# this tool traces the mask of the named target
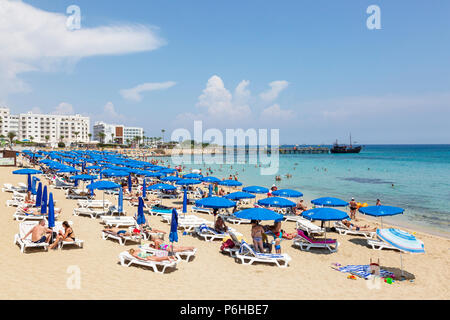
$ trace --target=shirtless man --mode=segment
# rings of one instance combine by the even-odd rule
[[[32,237],[31,238],[32,242],[37,243],[45,243],[43,242],[49,243],[51,237],[52,231],[52,230],[46,227],[45,226],[45,221],[41,220],[38,225],[37,225],[30,230],[21,240],[25,240],[31,233]]]
[[[105,231],[116,234],[118,236],[129,236],[133,235],[125,230],[115,227],[105,226],[104,228],[104,232]]]
[[[296,207],[296,214],[299,215],[305,211],[306,209],[307,211],[307,207],[304,203],[304,199],[300,200]]]

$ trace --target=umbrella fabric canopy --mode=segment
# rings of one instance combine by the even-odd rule
[[[121,213],[123,212],[123,190],[124,189],[120,188],[118,198],[118,212]]]
[[[146,219],[144,213],[144,202],[141,196],[140,198],[139,196],[138,205],[137,222],[138,225],[142,225],[146,223]]]
[[[119,188],[121,187],[120,185],[110,181],[101,180],[92,183],[87,186],[88,189],[92,189],[92,190],[96,189],[101,190],[107,190]]]
[[[75,173],[81,171],[72,167],[66,167],[64,168],[58,169],[58,172],[61,173]]]
[[[181,179],[176,182],[177,185],[191,185],[200,184],[201,182],[202,181],[191,179]]]
[[[208,197],[196,201],[196,206],[215,209],[226,208],[235,207],[236,203],[235,202],[222,197]]]
[[[127,182],[128,186],[128,190],[130,194],[132,191],[132,182],[131,175],[128,175],[128,184]]]
[[[142,194],[143,198],[146,198],[146,194],[147,190],[145,178],[143,180],[143,190],[142,188],[143,196]]]
[[[185,179],[201,179],[203,176],[199,174],[195,173],[189,173],[191,174],[187,174],[182,177]]]
[[[188,189],[184,188],[183,197],[183,207],[182,211],[184,214],[187,213],[187,201],[188,203],[187,194],[187,190]]]
[[[340,206],[344,207],[349,205],[349,203],[343,200],[337,198],[329,197],[323,197],[311,201],[312,204],[321,206],[334,207],[340,207]]]
[[[44,186],[42,198],[41,210],[41,214],[46,214],[47,212],[47,186]]]
[[[273,192],[271,193],[275,196],[285,197],[292,198],[302,197],[303,195],[304,194],[300,192],[295,190],[289,189],[281,189]]]
[[[178,242],[178,236],[177,232],[178,224],[178,216],[177,212],[175,208],[173,208],[172,210],[171,229],[170,227],[169,241],[173,243],[174,242]]]
[[[153,190],[175,190],[176,188],[177,187],[167,184],[156,184],[148,187],[148,189]]]
[[[264,206],[277,207],[282,208],[293,207],[297,205],[294,202],[284,198],[278,197],[270,197],[258,201],[258,204]]]
[[[102,169],[102,167],[97,165],[92,165],[94,166],[88,166],[84,168],[87,170],[98,170]]]
[[[166,176],[168,177],[164,177],[160,178],[161,181],[165,181],[170,182],[181,180],[181,178],[173,176]]]
[[[413,235],[406,232],[398,229],[391,228],[389,229],[377,229],[377,236],[382,240],[403,251],[415,253],[425,253],[423,242],[419,240]]]
[[[244,192],[235,192],[224,196],[226,198],[232,200],[248,199],[252,199],[256,197],[255,195],[250,193]]]
[[[42,183],[40,182],[38,186],[36,198],[36,206],[38,209],[41,205],[42,201]]]
[[[349,218],[348,214],[345,212],[336,209],[330,208],[317,208],[309,210],[303,212],[302,215],[305,218],[310,220],[329,221],[336,221],[343,220]]]
[[[32,191],[32,181],[30,173],[27,177],[27,191]]]
[[[242,186],[242,183],[238,181],[234,180],[223,180],[218,183],[219,185],[230,186]]]
[[[247,209],[236,212],[235,215],[237,218],[251,220],[256,220],[260,221],[265,220],[278,220],[283,219],[283,215],[277,213],[271,210],[263,208],[250,208],[252,209]]]
[[[213,188],[212,184],[209,184],[209,188],[208,186],[209,192],[209,196],[208,194],[209,197],[213,196]]]
[[[242,191],[250,193],[253,193],[264,194],[269,192],[269,189],[264,187],[258,186],[250,186],[243,188]]]
[[[20,169],[12,172],[13,174],[26,175],[42,174],[42,171],[33,169]]]
[[[48,226],[49,228],[53,228],[55,225],[54,207],[53,195],[50,191],[49,197],[48,212]]]
[[[36,185],[37,181],[39,181],[41,180],[34,176],[32,177],[31,188],[32,194],[35,195],[37,194]]]
[[[124,177],[129,175],[128,172],[121,170],[117,170],[107,169],[103,171],[102,170],[102,175],[103,175],[107,177]]]
[[[206,176],[208,177],[204,177],[200,178],[200,181],[204,182],[213,183],[219,183],[221,180],[218,178],[211,176]]]
[[[164,176],[164,173],[158,172],[147,172],[149,173],[145,174],[145,176],[150,177],[156,177],[158,178]]]
[[[399,214],[403,214],[404,210],[403,208],[388,206],[370,206],[366,207],[361,207],[358,212],[368,215],[378,217],[387,216],[391,216]]]
[[[168,174],[176,172],[178,170],[171,168],[165,168],[167,169],[163,169],[159,171],[161,173]]]

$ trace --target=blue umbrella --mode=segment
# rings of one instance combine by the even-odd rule
[[[201,199],[196,201],[196,206],[215,209],[236,207],[236,203],[235,202],[225,198],[221,197],[216,197],[212,196],[214,197],[209,197]]]
[[[262,199],[258,201],[258,204],[262,206],[276,207],[283,208],[293,207],[297,205],[294,202],[284,198],[278,197],[270,197],[268,198]]]
[[[189,173],[191,174],[187,174],[182,177],[185,179],[201,179],[203,176],[199,174],[195,173]]]
[[[120,188],[122,187],[120,185],[110,181],[100,180],[99,180],[88,185],[87,188],[93,191],[94,189],[103,190],[110,190]],[[104,206],[104,191],[103,194],[103,198],[102,196],[103,204],[103,208]]]
[[[220,185],[229,186],[231,187],[242,186],[242,183],[238,181],[234,180],[230,180],[230,179],[228,180],[224,180],[217,183]]]
[[[202,181],[191,179],[181,179],[176,182],[177,185],[191,185],[200,184],[201,182]]]
[[[250,199],[252,199],[256,197],[255,195],[250,193],[244,192],[235,192],[224,196],[226,198],[232,200]]]
[[[241,190],[245,192],[252,193],[265,194],[269,192],[269,189],[264,187],[256,186],[249,186],[244,188]]]
[[[107,177],[122,177],[129,176],[129,173],[125,171],[121,170],[117,170],[107,169],[103,171],[102,170],[101,174]]]
[[[176,187],[168,184],[155,184],[150,186],[149,185],[148,189],[155,190],[176,190]]]
[[[323,208],[317,208],[305,211],[302,214],[303,217],[310,220],[329,221],[338,221],[343,220],[349,218],[348,214],[345,212],[336,209],[325,207]]]
[[[181,178],[173,176],[166,176],[168,177],[164,177],[160,178],[161,181],[168,182],[172,182],[176,181],[174,182],[181,180]]]
[[[344,207],[349,205],[349,203],[345,201],[338,198],[328,197],[323,197],[321,198],[315,199],[311,201],[312,204],[327,207]]]
[[[37,193],[36,186],[36,182],[39,181],[40,181],[37,177],[33,176],[32,179],[32,186],[31,190],[33,195],[36,195]]]
[[[14,174],[23,175],[27,175],[32,174],[30,175],[38,174],[42,174],[42,171],[33,169],[21,169],[11,172]]]
[[[219,183],[221,180],[218,178],[211,176],[208,176],[200,178],[200,181],[204,182],[213,183]]]
[[[285,197],[292,198],[296,198],[304,196],[302,195],[304,194],[300,192],[295,190],[289,189],[279,189],[281,190],[277,190],[272,193],[275,196]]]
[[[169,168],[165,169],[158,171],[161,173],[168,174],[176,172],[177,170],[172,168]]]
[[[131,175],[132,174],[128,175],[128,190],[130,194],[132,191],[132,182]]]
[[[252,209],[247,209],[236,212],[235,215],[237,218],[251,220],[256,220],[260,221],[265,220],[282,220],[284,216],[280,214],[268,209],[262,208],[250,208]]]
[[[90,180],[97,179],[97,176],[95,175],[82,174],[80,175],[71,176],[70,179],[73,180],[77,181],[78,180],[86,181]]]
[[[42,199],[42,183],[40,182],[38,186],[36,198],[36,206],[38,209],[41,205]]]
[[[149,172],[145,174],[145,176],[150,177],[154,177],[159,178],[165,175],[164,173],[158,172]]]
[[[367,207],[361,207],[359,210],[360,213],[376,217],[380,217],[381,221],[381,228],[383,228],[382,219],[383,216],[391,216],[401,214],[403,214],[404,210],[403,208],[388,206],[369,206]]]
[[[32,175],[28,174],[27,181],[27,191],[32,191],[32,181],[31,176]]]
[[[213,196],[213,188],[212,184],[209,184],[209,197]]]
[[[121,213],[123,212],[123,189],[121,188],[119,189],[118,202],[118,212]]]
[[[187,201],[188,203],[187,194],[187,190],[188,189],[184,188],[183,201],[183,211],[182,209],[183,214],[187,213]]]
[[[146,198],[146,192],[147,190],[145,177],[143,180],[143,198]]]
[[[46,214],[47,212],[47,186],[44,186],[42,199],[41,210],[41,214]]]
[[[55,225],[55,221],[54,206],[53,195],[50,191],[49,197],[48,212],[48,226],[49,228],[53,228]]]
[[[172,211],[171,225],[169,237],[169,240],[172,244],[172,250],[173,248],[173,242],[178,242],[178,236],[177,232],[178,224],[178,216],[177,212],[175,208],[173,208]]]
[[[380,239],[393,246],[400,250],[401,266],[401,274],[403,278],[403,275],[402,251],[414,253],[425,253],[423,242],[419,240],[413,235],[407,232],[397,229],[391,228],[389,229],[377,229],[377,235]]]
[[[138,208],[137,219],[137,224],[139,225],[143,225],[146,223],[146,219],[144,213],[144,202],[142,198],[143,197],[139,197]]]

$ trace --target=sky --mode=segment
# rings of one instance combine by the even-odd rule
[[[337,139],[347,142],[350,131],[354,140],[362,144],[391,144],[450,143],[450,2],[445,0],[431,1],[323,1],[282,0],[277,1],[243,0],[130,0],[126,1],[84,0],[36,0],[22,1],[0,0],[0,106],[8,106],[14,114],[20,112],[79,114],[90,116],[92,124],[97,121],[143,127],[147,136],[160,136],[163,128],[167,140],[175,129],[185,128],[192,132],[194,120],[203,120],[203,128],[232,129],[279,129],[281,144],[330,144]],[[66,13],[70,5],[78,6],[81,14],[80,29],[69,30],[67,22],[73,12]],[[366,13],[369,5],[378,5],[380,29],[368,29],[367,24],[374,12]]]

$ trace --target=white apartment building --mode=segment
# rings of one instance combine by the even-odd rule
[[[124,144],[129,140],[130,142],[134,140],[136,136],[140,137],[142,142],[144,134],[144,129],[137,127],[127,127],[123,125],[108,124],[103,122],[96,122],[93,127],[94,135],[94,139],[101,142],[108,143],[115,143]],[[104,133],[104,140],[100,137],[100,133]]]
[[[44,143],[49,143],[53,146],[61,141],[68,145],[68,144],[79,142],[89,143],[90,123],[90,118],[79,115],[65,115],[43,114],[35,114],[31,112],[11,116],[9,108],[0,108],[0,134],[7,136],[8,132],[15,132],[17,139],[22,141],[26,139],[31,140],[30,137],[33,137],[33,142]]]

